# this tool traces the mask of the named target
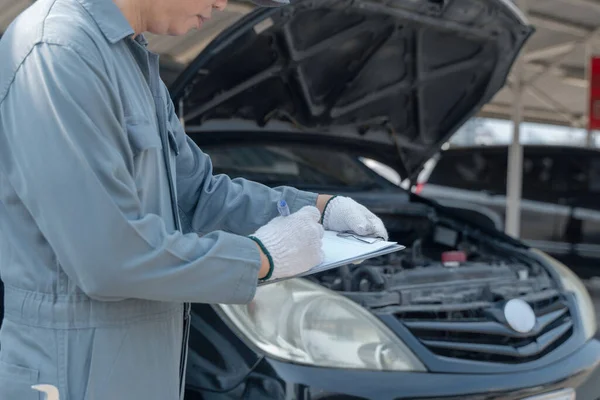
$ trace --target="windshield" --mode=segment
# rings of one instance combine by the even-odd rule
[[[233,178],[241,177],[263,183],[270,186],[285,185],[306,188],[321,188],[328,187],[354,190],[377,189],[392,186],[385,181],[362,163],[359,157],[344,152],[327,149],[299,146],[280,146],[245,145],[232,147],[202,147],[204,151],[211,157],[215,174],[225,174]]]

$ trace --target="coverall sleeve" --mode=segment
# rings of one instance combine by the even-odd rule
[[[94,53],[63,46],[42,43],[36,46],[21,65],[5,98],[0,100],[0,166],[19,197],[34,219],[39,229],[54,251],[61,267],[88,296],[100,300],[113,300],[137,298],[160,301],[214,303],[246,303],[254,297],[260,265],[260,254],[254,242],[246,237],[220,231],[211,232],[201,238],[194,233],[168,232],[163,221],[157,214],[142,213],[132,172],[132,152],[127,139],[120,98],[101,60]]]
[[[179,151],[177,159],[177,184],[178,200],[182,221],[188,230],[203,234],[217,230],[224,230],[233,233],[247,235],[252,233],[278,215],[277,202],[281,199],[285,199],[292,213],[307,205],[316,206],[318,194],[286,186],[271,188],[260,183],[240,178],[232,179],[225,174],[213,175],[213,167],[209,156],[203,152],[186,133],[176,113],[172,102],[168,99],[168,111],[170,127],[175,135]]]

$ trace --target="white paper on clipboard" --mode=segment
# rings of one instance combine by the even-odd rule
[[[322,247],[324,254],[323,262],[302,274],[292,277],[270,280],[259,284],[264,285],[292,278],[306,276],[321,272],[348,264],[359,263],[365,260],[398,251],[404,250],[405,246],[400,245],[396,242],[387,241],[354,235],[342,236],[338,232],[330,231],[325,231],[322,243]]]

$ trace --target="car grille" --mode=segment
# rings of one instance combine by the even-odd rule
[[[531,305],[537,317],[536,327],[530,332],[523,334],[513,330],[504,322],[503,309],[504,301],[495,303],[483,302],[466,304],[410,306],[395,315],[432,353],[447,357],[480,361],[503,363],[524,363],[540,358],[565,342],[572,334],[573,324],[567,303],[563,296],[555,290],[548,290],[543,292],[520,298]]]

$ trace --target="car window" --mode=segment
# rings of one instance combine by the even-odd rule
[[[582,201],[585,203],[587,198],[597,198],[597,194],[600,189],[599,174],[600,164],[594,162],[587,154],[574,151],[570,151],[553,157],[554,165],[549,165],[543,177],[544,178],[546,178],[545,185],[539,189],[548,192],[551,196],[553,202],[583,206]],[[539,183],[542,177],[537,177]]]
[[[597,198],[600,193],[600,156],[590,156],[573,151],[565,152],[531,150],[525,147],[523,159],[523,174],[522,199],[541,201],[556,204],[566,204],[570,202],[586,208],[600,209]],[[469,151],[451,152],[443,152],[427,181],[434,184],[469,190],[482,191],[505,195],[507,179],[507,152],[493,154],[475,149]]]
[[[598,196],[600,193],[600,157],[589,155],[590,156],[569,157],[569,164],[571,169],[569,175],[571,180],[569,190],[569,196],[576,205],[580,207],[600,210],[600,205],[598,202]]]
[[[523,175],[522,198],[531,200],[557,203],[562,194],[566,189],[566,183],[565,174],[560,173],[562,167],[557,161],[556,157],[552,155],[542,154],[525,154],[523,160]]]
[[[479,191],[485,191],[496,194],[504,194],[506,190],[506,160],[501,153],[490,154],[484,151],[474,150],[473,151],[454,153],[442,153],[438,162],[427,180],[428,183],[468,190]]]
[[[578,155],[575,153],[572,155],[566,155],[561,157],[562,169],[563,173],[561,176],[562,179],[557,183],[557,190],[563,190],[568,193],[581,193],[589,191],[590,187],[590,165],[589,158],[584,155]]]
[[[589,175],[588,190],[592,193],[596,193],[600,192],[600,157],[592,157],[590,161],[589,171]]]
[[[210,156],[215,174],[226,174],[232,178],[241,177],[272,185],[317,186],[327,186],[359,189],[377,184],[376,174],[368,169],[357,157],[340,151],[310,147],[249,145],[247,146],[221,147],[202,147],[204,151]]]

